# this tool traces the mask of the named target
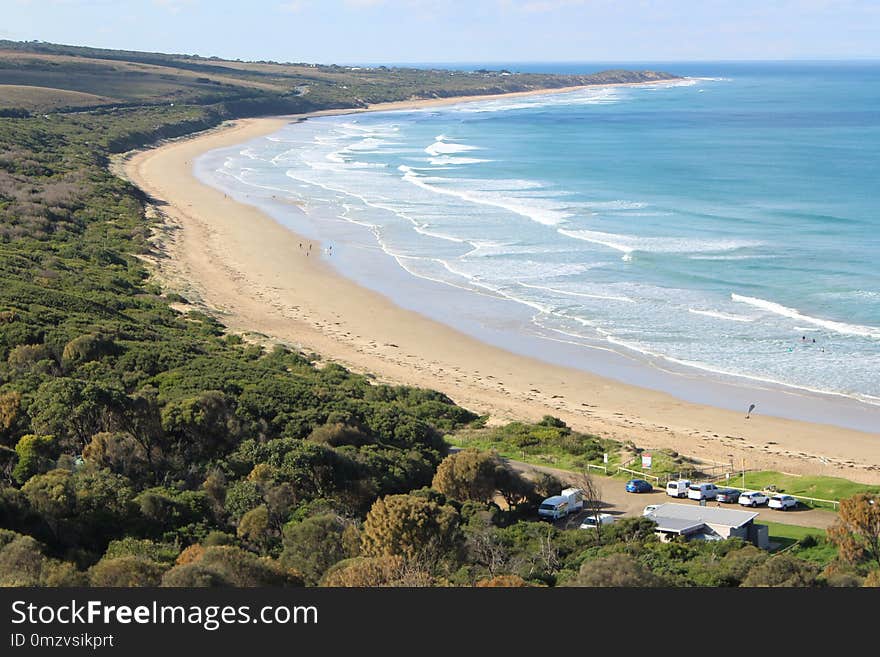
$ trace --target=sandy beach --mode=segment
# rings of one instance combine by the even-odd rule
[[[671,448],[695,458],[791,473],[836,475],[868,483],[880,483],[880,434],[863,432],[760,415],[747,419],[741,413],[685,402],[663,393],[620,383],[581,371],[556,366],[490,346],[439,323],[399,307],[381,295],[340,276],[320,257],[321,245],[316,243],[307,257],[309,242],[255,208],[235,201],[195,178],[192,161],[203,153],[274,132],[303,116],[239,120],[198,135],[134,154],[121,163],[120,172],[157,201],[151,210],[161,217],[155,240],[162,255],[150,260],[154,273],[170,289],[212,312],[231,329],[263,340],[282,342],[361,372],[372,373],[379,381],[435,388],[474,412],[490,414],[494,423],[514,419],[535,420],[548,413],[562,418],[574,428],[654,449]],[[370,110],[385,110],[463,102],[477,97],[383,104]]]

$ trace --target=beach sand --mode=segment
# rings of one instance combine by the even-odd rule
[[[311,243],[253,207],[237,202],[199,181],[193,173],[193,160],[203,153],[275,132],[300,116],[241,120],[198,135],[130,155],[116,169],[153,198],[161,220],[155,238],[163,256],[150,259],[153,270],[164,285],[214,313],[232,331],[252,334],[259,340],[281,342],[376,377],[378,381],[435,388],[463,406],[500,422],[514,419],[537,420],[547,413],[561,418],[574,428],[652,449],[671,448],[687,456],[752,469],[771,469],[796,474],[828,474],[869,483],[880,483],[880,435],[760,415],[747,419],[740,413],[682,401],[667,394],[613,381],[582,371],[555,366],[484,344],[451,328],[394,305],[390,300],[337,274],[320,256],[321,245],[315,242],[310,257],[298,245]],[[370,109],[395,109],[475,100],[458,98],[381,105]]]

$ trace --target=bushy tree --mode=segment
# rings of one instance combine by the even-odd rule
[[[134,526],[136,517],[135,494],[130,482],[127,478],[104,469],[82,469],[71,475],[76,499],[76,524],[79,540],[88,548],[99,550],[111,539],[122,535]]]
[[[265,549],[271,538],[271,529],[269,521],[269,512],[266,505],[259,505],[246,513],[241,517],[237,529],[237,533],[238,537],[261,550]]]
[[[52,355],[48,346],[44,344],[23,344],[15,347],[11,350],[7,359],[9,366],[17,370],[22,370],[30,368],[37,363],[43,361],[52,359]]]
[[[53,435],[43,435],[29,434],[22,437],[18,442],[15,448],[18,460],[13,470],[13,477],[20,483],[24,483],[34,475],[46,472],[53,467],[59,453],[59,446]]]
[[[340,562],[330,569],[321,582],[321,586],[330,587],[420,587],[435,586],[439,581],[428,571],[416,564],[399,556],[385,555],[373,557],[358,557]]]
[[[655,575],[640,564],[632,556],[622,553],[618,553],[586,561],[581,567],[576,577],[568,583],[569,586],[590,587],[655,587],[664,585],[663,580]]]
[[[860,494],[840,501],[837,523],[827,530],[828,539],[839,547],[841,557],[851,563],[857,563],[868,560],[880,567],[880,496],[873,494]]]
[[[40,585],[46,587],[63,587],[63,588],[88,586],[89,582],[87,573],[78,570],[74,563],[53,559],[45,559],[43,563],[40,579]]]
[[[373,442],[370,436],[365,433],[358,428],[341,423],[332,423],[323,425],[314,429],[308,437],[309,441],[333,447],[348,445],[359,446]]]
[[[500,464],[496,456],[490,453],[472,449],[467,449],[447,456],[438,467],[432,483],[432,487],[453,499],[461,501],[473,500],[486,502],[491,500],[496,489],[496,469]]]
[[[130,537],[114,540],[110,542],[104,555],[105,559],[111,559],[128,556],[132,556],[168,567],[175,563],[180,553],[180,549],[172,544],[159,542],[148,539],[141,539]]]
[[[78,337],[72,340],[65,345],[62,354],[62,360],[66,366],[71,366],[98,359],[111,354],[116,350],[116,346],[112,339],[102,334],[87,334]]]
[[[498,575],[493,577],[477,581],[474,586],[482,588],[494,588],[498,587],[509,588],[513,588],[528,587],[529,585],[523,578],[518,575]]]
[[[279,560],[284,567],[298,571],[302,574],[306,583],[310,585],[317,584],[329,567],[344,559],[357,556],[359,538],[356,527],[336,514],[322,514],[307,518],[299,522],[291,522],[283,528],[283,551]]]
[[[218,572],[197,563],[189,563],[176,566],[166,572],[163,576],[161,582],[161,587],[182,588],[228,587],[233,585]]]
[[[339,587],[358,588],[387,586],[399,579],[404,568],[404,559],[399,556],[386,555],[374,557],[358,557],[339,562],[328,571],[321,582],[321,586],[330,587]]]
[[[753,568],[742,583],[743,587],[808,587],[816,584],[819,572],[818,566],[787,554],[779,554]]]
[[[261,558],[238,548],[230,546],[217,546],[206,548],[201,558],[194,563],[208,570],[214,571],[225,581],[236,587],[281,586],[301,586],[303,582],[297,574],[285,570],[276,562],[267,558]]]
[[[53,529],[57,535],[60,523],[74,514],[76,507],[76,494],[72,474],[66,470],[56,469],[43,474],[33,476],[26,482],[22,489],[32,509],[41,515]]]
[[[880,569],[876,569],[869,572],[863,581],[862,584],[863,587],[880,587]]]
[[[161,410],[162,426],[171,444],[171,449],[177,457],[188,461],[199,460],[225,453],[238,442],[240,435],[240,425],[234,413],[234,401],[224,393],[219,391],[207,391],[195,397],[169,402]]]
[[[362,551],[367,556],[400,556],[410,561],[424,563],[434,567],[439,562],[449,558],[456,559],[462,546],[463,538],[459,525],[459,514],[454,508],[411,495],[390,495],[376,501],[367,516],[361,533]]]
[[[56,436],[62,447],[79,453],[95,433],[114,430],[126,405],[125,395],[119,388],[108,386],[99,382],[69,378],[53,378],[42,384],[34,395],[28,409],[32,425],[37,432]]]
[[[100,468],[107,468],[115,473],[123,475],[134,481],[146,481],[150,476],[150,467],[145,447],[130,434],[126,432],[117,432],[113,433],[103,432],[94,435],[83,451],[83,460]]]
[[[160,565],[148,560],[133,556],[124,556],[112,558],[104,558],[89,569],[88,575],[91,586],[122,588],[159,586],[163,573],[163,569]]]
[[[42,547],[36,540],[29,536],[19,535],[7,530],[0,530],[0,582],[0,586],[8,587],[39,586],[45,558],[42,552]]]
[[[10,391],[8,392],[0,393],[0,445],[10,445],[13,440],[22,415],[21,408],[21,394],[16,391]]]

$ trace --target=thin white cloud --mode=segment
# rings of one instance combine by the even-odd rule
[[[173,14],[176,14],[180,12],[185,8],[195,3],[198,0],[152,0],[153,4],[165,9]]]
[[[299,13],[311,3],[307,0],[293,0],[282,4],[278,6],[278,9],[284,12],[291,13]]]
[[[587,4],[587,0],[499,0],[498,3],[502,9],[517,11],[527,13],[545,13],[552,12],[568,8]]]

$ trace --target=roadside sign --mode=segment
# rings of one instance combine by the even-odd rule
[[[652,465],[652,456],[650,453],[642,454],[642,469],[651,469]]]
[[[603,463],[607,465],[608,463],[608,455],[609,454],[605,453],[603,455]]]

